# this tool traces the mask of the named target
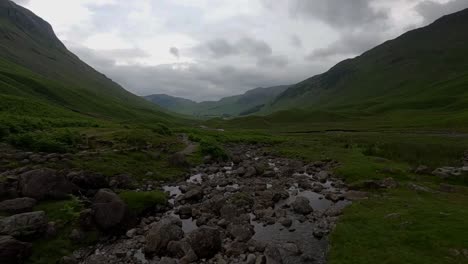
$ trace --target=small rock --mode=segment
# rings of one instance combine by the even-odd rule
[[[313,208],[310,205],[310,203],[308,199],[304,197],[300,196],[299,195],[291,205],[294,211],[297,213],[301,214],[306,215],[312,212],[313,212]]]
[[[291,227],[293,222],[292,219],[288,218],[281,218],[279,221],[281,225],[282,225],[287,228]]]

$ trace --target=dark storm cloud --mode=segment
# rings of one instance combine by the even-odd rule
[[[233,55],[245,55],[258,58],[268,56],[272,54],[272,49],[269,44],[264,41],[251,38],[245,37],[234,42],[230,42],[224,39],[216,39],[204,44],[214,58],[220,58]],[[204,50],[203,44],[202,46],[197,49]]]
[[[170,53],[177,58],[181,57],[180,56],[179,49],[175,47],[171,47],[169,50]]]
[[[291,16],[297,18],[303,18],[319,20],[336,28],[347,28],[361,25],[367,23],[372,23],[384,21],[388,16],[387,12],[377,11],[371,7],[372,0],[290,0],[288,3],[288,8]],[[264,4],[270,8],[275,5],[276,0],[263,0]]]
[[[434,21],[442,16],[462,10],[468,8],[468,0],[453,0],[447,3],[443,4],[439,3],[429,0],[419,3],[416,7],[416,11],[423,17],[426,24]]]

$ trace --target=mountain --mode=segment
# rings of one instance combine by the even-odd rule
[[[374,48],[355,58],[342,61],[325,73],[318,75],[292,86],[277,97],[271,104],[264,108],[264,113],[270,113],[280,110],[298,108],[344,112],[348,113],[352,112],[368,114],[378,114],[395,111],[417,111],[421,113],[429,111],[449,112],[454,111],[465,111],[468,107],[468,29],[468,9],[441,18],[429,26],[410,31],[395,39],[386,42]]]
[[[19,114],[18,109],[29,115],[40,115],[44,112],[50,113],[50,115],[99,117],[98,118],[118,120],[132,120],[136,118],[160,121],[170,120],[172,117],[156,106],[137,96],[130,93],[117,84],[82,61],[65,47],[55,34],[51,26],[45,21],[30,11],[8,0],[0,0],[0,109],[4,113]]]
[[[281,86],[278,86],[266,88],[258,88],[250,90],[241,95],[232,96],[223,98],[217,101],[207,101],[198,103],[187,99],[160,94],[145,96],[145,99],[152,102],[165,109],[182,114],[203,117],[230,116],[240,116],[247,115],[258,112],[260,110],[266,105],[272,102],[275,98],[277,96],[286,90],[290,86],[285,85]]]

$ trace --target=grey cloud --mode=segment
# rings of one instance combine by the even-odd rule
[[[424,23],[430,23],[441,17],[441,16],[456,12],[466,8],[468,8],[468,1],[464,0],[453,0],[444,4],[435,2],[431,0],[427,0],[418,4],[415,8],[418,13],[424,18]]]
[[[386,12],[374,10],[371,5],[372,0],[293,0],[289,0],[289,12],[294,17],[318,19],[334,27],[341,28],[345,27],[346,28],[357,26],[378,21],[382,23],[384,21],[388,18],[388,14]]]
[[[221,97],[239,94],[256,87],[267,87],[282,84],[292,84],[311,76],[316,72],[324,70],[323,65],[310,63],[306,65],[295,65],[290,67],[289,71],[276,67],[269,68],[238,66],[208,63],[200,64],[172,64],[155,66],[135,65],[117,65],[114,60],[104,58],[100,51],[79,47],[73,47],[72,50],[82,59],[117,82],[130,91],[140,95],[144,95],[160,93],[183,97],[199,101],[219,99]],[[286,60],[285,58],[272,56],[272,60],[278,60],[277,64],[281,64],[281,60]]]
[[[171,47],[169,50],[170,53],[177,58],[181,57],[180,56],[179,49],[175,47]]]
[[[231,55],[238,54],[239,51],[238,51],[236,47],[228,42],[224,39],[216,39],[207,43],[207,46],[210,51],[214,57],[219,58]]]
[[[293,47],[300,48],[302,47],[302,41],[299,37],[298,35],[294,34],[291,37],[291,44]]]
[[[65,42],[66,45],[69,46],[69,49],[79,56],[81,59],[85,61],[91,65],[103,68],[110,67],[116,64],[116,60],[133,60],[133,59],[149,57],[150,54],[142,50],[137,48],[125,49],[101,50],[96,50],[90,49],[86,47]]]
[[[21,5],[26,5],[31,1],[29,0],[13,0],[13,2],[14,2]]]
[[[141,49],[136,48],[133,48],[129,49],[122,49],[104,50],[100,50],[99,53],[106,57],[109,57],[121,59],[144,58],[150,56],[150,54]]]
[[[268,57],[263,57],[258,59],[257,64],[257,66],[262,67],[274,67],[283,68],[287,66],[289,62],[288,58],[287,58],[283,56],[266,56]]]
[[[333,56],[352,56],[357,55],[377,45],[383,40],[382,37],[377,34],[374,34],[373,31],[367,33],[363,32],[355,33],[346,33],[342,35],[340,39],[328,46],[327,47],[314,50],[313,52],[306,57],[307,60],[311,60],[326,59]]]
[[[272,49],[269,44],[264,41],[251,38],[245,37],[235,42],[231,43],[224,39],[216,39],[208,42],[206,45],[212,56],[216,58],[220,58],[233,55],[246,55],[254,57],[261,57],[268,56],[272,54]],[[203,47],[200,48],[203,49]]]

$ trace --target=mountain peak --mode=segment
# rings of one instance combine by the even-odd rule
[[[40,41],[46,44],[52,45],[59,48],[65,48],[61,41],[57,38],[51,25],[50,24],[27,9],[11,1],[7,0],[0,0],[0,18],[3,23],[7,23],[11,27],[15,27],[20,30],[20,32],[35,40],[36,41]],[[11,33],[8,37],[13,38],[18,37]],[[2,30],[3,35],[6,37],[7,32]]]

